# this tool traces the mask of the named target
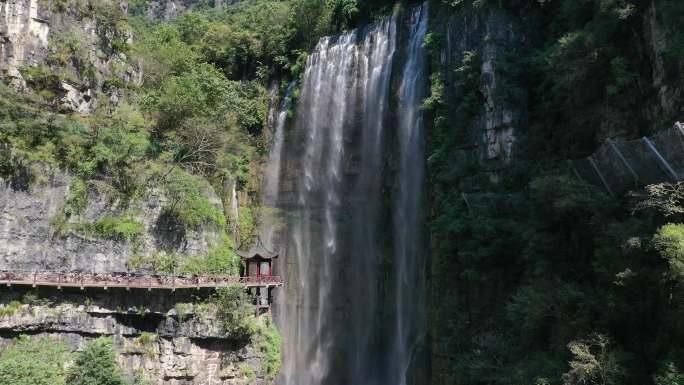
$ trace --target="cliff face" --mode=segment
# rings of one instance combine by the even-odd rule
[[[158,385],[239,384],[266,384],[267,373],[263,367],[263,353],[255,350],[254,339],[237,337],[223,330],[215,309],[202,302],[210,293],[165,293],[136,290],[129,292],[112,290],[64,291],[45,289],[38,292],[42,300],[31,300],[21,288],[5,288],[0,293],[0,347],[23,333],[35,337],[52,336],[65,341],[75,350],[81,349],[90,338],[112,337],[121,367],[132,377],[141,374]],[[146,271],[149,266],[132,266],[131,261],[135,256],[160,254],[190,256],[204,256],[221,239],[216,229],[181,230],[166,219],[163,209],[169,200],[163,193],[152,191],[146,198],[125,206],[92,184],[88,188],[88,203],[81,214],[59,225],[63,230],[58,230],[56,222],[63,216],[64,206],[73,186],[73,177],[63,173],[55,173],[45,181],[33,184],[27,190],[0,179],[0,270],[55,271],[79,271],[100,273]],[[120,216],[123,212],[134,213],[131,218],[143,224],[144,230],[134,241],[108,238],[80,227],[81,223],[93,223],[103,218]],[[210,188],[204,192],[216,207],[221,207],[220,201]],[[8,310],[17,304],[21,307]]]
[[[661,122],[663,118],[672,120],[680,117],[683,109],[679,102],[684,96],[681,79],[681,69],[684,65],[681,60],[674,62],[666,58],[668,49],[668,35],[672,35],[672,31],[668,31],[664,24],[663,10],[656,7],[656,2],[652,2],[649,8],[642,17],[643,22],[644,40],[652,70],[651,79],[655,95],[654,102],[647,105],[646,112],[649,119],[654,122]]]
[[[434,121],[435,127],[441,133],[433,133],[428,139],[430,150],[448,159],[449,171],[465,191],[481,188],[481,176],[491,182],[497,182],[499,172],[507,167],[514,157],[520,129],[527,125],[527,90],[510,68],[510,63],[516,61],[515,55],[524,51],[527,43],[515,16],[506,9],[492,6],[479,9],[467,6],[454,9],[444,6],[436,10],[431,25],[431,35],[428,39],[432,60],[432,96],[427,100],[428,106],[435,109]]]
[[[14,163],[18,174],[0,177],[0,270],[93,272],[98,273],[127,272],[147,273],[161,270],[149,261],[163,255],[170,258],[204,258],[219,246],[227,249],[226,233],[219,224],[183,226],[167,210],[175,204],[167,188],[159,184],[133,197],[124,197],[102,178],[83,180],[71,173],[39,161],[29,161],[31,170]],[[11,343],[13,338],[26,334],[35,337],[47,335],[66,341],[75,350],[81,350],[88,340],[103,336],[113,338],[119,362],[130,377],[140,374],[159,385],[240,384],[268,383],[262,352],[257,349],[256,338],[236,336],[224,330],[216,310],[207,300],[211,293],[200,291],[196,293],[100,290],[76,291],[49,289],[27,292],[13,286],[0,291],[0,347]],[[87,7],[78,1],[0,0],[0,71],[3,82],[20,91],[48,91],[59,113],[90,116],[100,105],[115,106],[126,97],[123,87],[142,83],[142,73],[137,63],[132,63],[126,47],[134,38],[126,23],[117,22],[130,11],[126,1],[94,1]],[[237,216],[237,198],[228,199],[231,209],[227,209],[212,187],[205,180],[183,173],[192,180],[190,190],[198,189],[202,207],[223,218],[223,212]],[[198,1],[152,1],[144,11],[154,20],[167,20],[195,7]],[[129,224],[133,233],[106,230],[108,220],[110,224]],[[79,199],[78,210],[69,211],[74,199]],[[39,123],[46,128],[56,114]],[[223,6],[232,2],[219,2],[211,6]],[[90,6],[110,8],[93,10]],[[7,149],[0,142],[0,151]]]
[[[140,372],[157,384],[198,384],[207,383],[227,385],[244,384],[262,384],[266,374],[261,367],[261,354],[255,351],[249,340],[236,338],[222,330],[214,308],[192,305],[193,297],[181,293],[167,294],[140,292],[109,291],[69,292],[42,291],[29,293],[33,299],[26,300],[28,294],[19,290],[3,289],[1,293],[3,300],[16,300],[27,302],[7,312],[8,304],[0,308],[4,311],[0,321],[0,348],[11,342],[11,338],[21,334],[29,334],[35,337],[52,336],[67,343],[75,350],[81,349],[89,339],[99,337],[112,337],[121,367],[132,376]]]
[[[203,2],[199,0],[152,0],[146,6],[145,14],[149,18],[155,20],[171,20],[179,16],[186,11],[195,9],[199,6],[210,6],[216,8],[220,8],[225,6],[234,4],[239,2],[241,0],[215,0],[208,2]]]
[[[49,85],[64,110],[89,114],[97,105],[97,97],[104,97],[116,102],[123,94],[115,87],[104,88],[106,80],[116,78],[125,83],[138,84],[142,75],[138,68],[130,63],[126,54],[116,49],[116,44],[124,44],[132,38],[131,32],[125,29],[118,29],[117,18],[127,13],[126,1],[96,3],[103,7],[110,7],[108,20],[96,15],[84,3],[31,0],[8,0],[0,3],[0,70],[4,78],[18,90],[31,85],[31,69],[47,64],[51,71],[63,71],[68,73],[59,83]]]
[[[0,68],[5,69],[10,76],[20,77],[17,67],[25,61],[34,62],[46,55],[48,46],[48,36],[50,31],[49,14],[43,9],[39,9],[38,0],[9,0],[0,4],[0,16],[3,22],[0,31]]]
[[[459,229],[449,228],[447,224],[468,218],[471,208],[483,204],[495,204],[486,200],[489,189],[496,191],[511,166],[515,165],[519,138],[527,122],[527,91],[510,70],[509,64],[514,54],[523,50],[526,40],[515,16],[507,10],[496,6],[475,9],[471,6],[452,8],[444,6],[433,8],[434,17],[431,23],[431,34],[427,41],[432,61],[432,96],[425,102],[431,113],[431,127],[428,131],[427,165],[433,226],[431,231],[430,320],[432,375],[434,384],[454,383],[453,373],[458,371],[453,352],[468,350],[459,343],[468,339],[466,331],[471,324],[464,320],[469,304],[465,298],[470,289],[462,269],[474,268],[466,257],[458,254],[460,245],[465,245],[473,238],[466,234],[457,245],[451,243]],[[512,89],[516,91],[514,98],[510,93]]]
[[[165,215],[163,209],[168,206],[169,198],[160,191],[150,191],[145,198],[128,203],[112,195],[94,180],[86,185],[87,203],[80,215],[64,219],[64,210],[71,191],[74,187],[72,176],[56,171],[42,183],[34,183],[30,189],[18,189],[0,179],[0,245],[0,270],[64,270],[103,273],[137,270],[130,265],[132,257],[162,253],[192,256],[202,256],[207,254],[211,247],[219,243],[220,237],[216,229],[208,228],[196,230],[187,230],[178,226]],[[104,218],[118,218],[123,216],[143,225],[143,231],[133,239],[125,240],[116,236],[108,237],[83,228],[82,224],[93,224]],[[208,186],[205,193],[212,204],[222,211],[222,202]]]

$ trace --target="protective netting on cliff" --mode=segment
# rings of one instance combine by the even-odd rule
[[[616,138],[606,140],[595,153],[586,158],[569,161],[570,167],[577,177],[602,188],[612,195],[621,194],[639,185],[678,181],[684,179],[684,124],[676,123],[673,127],[659,132],[650,137],[644,137],[639,139],[627,140]]]

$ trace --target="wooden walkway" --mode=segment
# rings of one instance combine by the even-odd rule
[[[105,290],[109,288],[142,289],[160,289],[165,290],[214,288],[234,286],[255,287],[276,287],[284,285],[282,279],[278,276],[241,277],[222,275],[182,276],[155,275],[107,274],[84,273],[68,272],[50,272],[0,271],[0,285],[5,285],[9,287],[13,285],[46,286],[61,288],[66,287],[77,287],[82,290],[86,288],[101,288]]]

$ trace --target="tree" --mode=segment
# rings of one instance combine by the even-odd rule
[[[653,376],[653,378],[655,385],[679,385],[684,384],[684,375],[678,370],[677,365],[671,361],[667,361],[662,364],[661,368],[657,374]]]
[[[66,345],[50,337],[45,337],[33,340],[23,335],[12,345],[4,349],[0,354],[0,384],[25,385],[64,385],[64,366],[70,355]]]
[[[670,272],[675,278],[684,279],[684,224],[677,224],[671,223],[665,225],[660,228],[654,237],[653,240],[655,247],[668,262],[670,267]]]
[[[220,320],[224,331],[238,338],[246,338],[250,336],[255,332],[254,325],[252,321],[254,309],[250,302],[249,297],[242,287],[238,286],[233,286],[225,288],[217,288],[214,298],[217,308],[219,320]]]
[[[643,197],[639,194],[632,194],[633,197],[640,199],[635,206],[634,211],[645,210],[649,209],[656,210],[660,212],[667,217],[675,215],[684,214],[684,186],[684,182],[678,182],[674,184],[664,183],[645,186],[646,197]]]
[[[174,132],[174,140],[177,144],[177,150],[173,160],[181,164],[188,170],[208,173],[215,171],[219,168],[226,166],[217,162],[223,150],[225,151],[228,144],[228,136],[225,129],[223,129],[210,120],[199,118],[193,118],[186,121],[177,133]]]
[[[83,351],[78,353],[73,365],[69,368],[66,383],[68,385],[127,385],[128,383],[124,377],[116,361],[116,356],[113,350],[111,338],[99,338],[94,340],[89,341]]]
[[[587,384],[606,385],[620,384],[625,372],[621,366],[617,355],[609,349],[610,341],[605,335],[597,334],[586,340],[573,341],[568,344],[568,348],[573,355],[573,358],[570,364],[571,369],[563,375],[563,381],[564,385],[583,385]]]

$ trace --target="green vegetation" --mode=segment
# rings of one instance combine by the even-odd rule
[[[282,337],[270,317],[264,319],[262,324],[259,325],[255,337],[257,349],[258,349],[262,356],[262,366],[266,373],[266,379],[273,380],[279,372],[282,362],[281,353]]]
[[[125,217],[121,218],[113,217],[103,217],[94,224],[95,231],[101,236],[107,238],[129,241],[133,240],[142,235],[145,229],[144,224],[137,220]]]
[[[250,339],[258,351],[262,359],[261,364],[267,378],[272,381],[279,372],[282,363],[281,354],[282,337],[271,318],[266,316],[255,317],[254,310],[250,296],[239,285],[234,287],[222,288],[217,289],[213,297],[209,299],[208,303],[216,313],[225,332],[237,338]],[[247,373],[243,373],[247,378],[251,378]]]
[[[144,332],[138,337],[137,342],[142,346],[147,346],[151,345],[157,341],[158,337],[156,334],[145,332]]]
[[[65,364],[69,361],[70,353],[65,344],[50,337],[43,337],[36,340],[22,335],[9,346],[0,351],[0,383],[4,384],[25,385],[65,385]]]
[[[160,273],[170,274],[177,271],[180,257],[175,254],[171,254],[163,252],[161,252],[148,255],[136,254],[126,261],[126,265],[129,270],[134,270],[145,269]]]
[[[242,364],[240,367],[240,372],[244,378],[245,378],[249,381],[251,381],[255,379],[256,375],[253,370],[250,366],[246,364]]]
[[[85,182],[81,179],[75,179],[71,186],[70,185],[69,193],[65,202],[64,209],[63,208],[64,214],[68,217],[77,216],[86,208],[87,202],[87,188]]]
[[[235,275],[239,274],[239,270],[242,263],[240,257],[236,254],[234,245],[229,237],[224,236],[217,245],[210,247],[209,252],[203,256],[189,256],[162,252],[149,255],[135,255],[127,261],[127,267],[132,270],[145,269],[160,273],[170,274],[174,273],[179,274],[193,275],[208,274],[226,274]]]
[[[654,246],[667,261],[670,267],[670,271],[675,279],[684,280],[684,223],[679,223],[675,224],[671,223],[661,227],[654,236],[653,241]]]
[[[155,344],[157,343],[158,339],[158,335],[153,333],[146,332],[142,332],[140,336],[137,338],[136,343],[140,349],[144,350],[147,356],[153,358],[156,354]]]
[[[121,241],[138,241],[140,236],[144,234],[145,228],[144,224],[138,220],[127,217],[118,217],[106,216],[99,219],[95,223],[85,222],[74,222],[69,220],[69,216],[66,215],[67,212],[74,213],[71,206],[67,204],[64,208],[63,212],[58,213],[51,221],[51,225],[53,230],[53,234],[57,236],[65,236],[70,231],[72,231],[90,236],[98,236],[103,238]]]
[[[22,296],[21,301],[22,304],[26,304],[32,306],[49,306],[53,304],[53,301],[48,298],[42,297],[36,292],[32,291],[28,291]]]
[[[679,116],[667,103],[681,103],[681,96],[672,94],[664,104],[657,98],[661,84],[680,89],[683,39],[674,19],[684,14],[684,2],[624,0],[544,1],[446,0],[431,6],[431,32],[424,43],[432,58],[431,96],[425,102],[430,122],[428,142],[428,169],[431,206],[430,210],[433,360],[433,384],[640,384],[677,382],[684,362],[684,352],[675,341],[682,336],[682,248],[684,240],[681,185],[654,185],[625,197],[611,197],[568,172],[565,160],[589,156],[604,137],[625,134],[637,137],[671,125]],[[479,42],[467,43],[466,52],[455,52],[448,62],[439,59],[446,42],[443,26],[449,16],[457,20],[496,20],[498,28],[509,22],[529,39],[519,43],[500,42],[495,32],[484,39],[499,52],[493,65],[498,89],[488,95],[490,74],[482,74],[483,47]],[[489,100],[505,108],[524,105],[525,117],[512,123],[516,130],[515,154],[511,160],[482,158],[481,126]],[[661,58],[653,59],[653,50],[663,50]],[[654,44],[652,33],[663,33]],[[654,22],[659,31],[651,31]]]
[[[189,228],[196,229],[205,224],[212,224],[222,229],[226,226],[226,220],[221,209],[207,199],[202,190],[210,187],[203,180],[175,169],[168,177],[166,181],[166,188],[169,194],[170,199],[168,205],[164,208],[165,212],[171,215],[180,223],[184,226]]]
[[[22,335],[0,351],[0,384],[35,385],[136,385],[152,384],[141,371],[136,373],[132,382],[127,380],[117,362],[111,339],[107,338],[94,339],[87,342],[83,351],[72,352],[66,344],[60,340],[50,337],[33,338]],[[138,340],[140,346],[148,349],[148,354],[154,354],[154,349],[151,345],[156,341],[157,336],[149,333],[143,333]]]
[[[112,347],[112,343],[111,339],[105,338],[98,338],[88,342],[84,350],[75,354],[75,358],[73,364],[69,368],[67,373],[66,382],[70,385],[126,385],[127,383],[116,361],[116,357]]]
[[[22,306],[22,303],[18,301],[14,300],[6,304],[5,304],[1,307],[0,308],[0,317],[10,317],[14,315],[21,310]]]
[[[178,322],[181,323],[188,319],[192,314],[194,307],[192,303],[176,303],[174,307],[174,308]]]
[[[238,338],[248,338],[255,333],[254,312],[254,307],[251,303],[251,299],[242,286],[233,286],[225,288],[217,288],[215,293],[210,302],[215,305],[221,326],[225,332]]]

